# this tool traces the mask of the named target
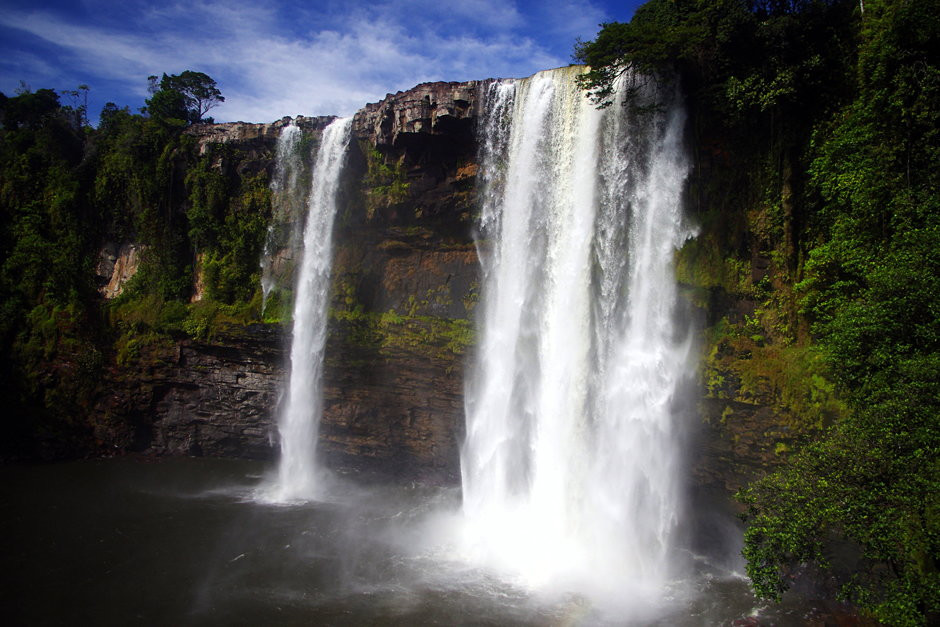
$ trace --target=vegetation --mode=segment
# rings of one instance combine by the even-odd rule
[[[259,320],[261,299],[257,268],[271,207],[266,169],[250,164],[251,157],[231,147],[210,145],[200,154],[195,136],[182,132],[224,99],[213,80],[200,72],[151,77],[151,94],[140,115],[110,103],[103,108],[97,129],[88,126],[85,101],[87,85],[64,93],[66,105],[53,90],[22,91],[12,96],[0,95],[0,245],[2,249],[0,283],[0,341],[7,355],[0,377],[7,402],[5,451],[28,451],[35,443],[52,448],[34,452],[57,457],[57,449],[73,450],[89,439],[83,417],[88,415],[105,368],[111,363],[121,366],[140,358],[145,347],[163,345],[181,336],[209,337],[218,324]],[[98,298],[95,271],[102,242],[134,242],[141,255],[140,267],[119,298],[107,303]],[[203,300],[190,304],[196,276]]]
[[[410,185],[407,181],[401,158],[396,162],[389,162],[389,158],[376,148],[362,144],[361,149],[366,157],[367,171],[363,181],[366,200],[366,218],[371,221],[375,216],[376,211],[381,211],[401,204],[408,199]]]
[[[724,375],[737,374],[731,395],[757,382],[784,381],[777,410],[823,430],[807,431],[800,448],[776,471],[753,483],[739,495],[747,506],[744,551],[754,589],[763,597],[777,599],[804,563],[829,568],[841,580],[843,595],[886,624],[915,625],[935,621],[940,613],[940,499],[940,425],[938,421],[940,312],[939,137],[940,123],[940,4],[935,0],[803,0],[782,2],[773,0],[651,0],[626,24],[606,24],[596,40],[577,45],[576,58],[592,65],[582,83],[599,104],[610,104],[618,79],[636,87],[641,72],[657,81],[679,80],[688,96],[698,151],[696,188],[691,189],[703,222],[704,238],[680,257],[680,278],[712,294],[716,290],[757,305],[753,316],[712,328],[706,370],[714,393],[730,393]],[[836,567],[834,555],[856,555],[850,568]],[[769,260],[763,279],[752,263],[757,257]],[[829,421],[814,417],[823,398]],[[805,372],[795,379],[785,372]]]
[[[92,333],[87,332],[95,313],[84,306],[93,290],[91,258],[86,254],[97,238],[98,215],[93,205],[84,201],[94,175],[84,159],[85,132],[76,123],[79,117],[73,108],[61,105],[57,93],[45,89],[34,92],[24,91],[10,98],[0,95],[0,242],[2,265],[0,272],[0,338],[6,357],[0,366],[0,384],[7,406],[3,420],[8,445],[17,446],[33,432],[42,431],[68,448],[76,428],[72,417],[89,399],[88,381],[93,380],[101,362]]]
[[[168,126],[183,126],[204,121],[211,122],[211,119],[203,120],[207,112],[225,100],[213,79],[204,73],[186,70],[179,75],[163,75],[158,83],[156,75],[148,77],[151,96],[147,101],[146,110],[152,118]]]
[[[333,309],[330,315],[349,344],[359,349],[369,349],[367,354],[386,356],[402,351],[445,362],[453,363],[456,356],[464,355],[473,342],[474,332],[471,322],[465,319],[454,319],[412,314],[400,314],[393,310],[382,313],[364,312],[358,309]],[[345,364],[353,357],[346,354],[343,358]]]

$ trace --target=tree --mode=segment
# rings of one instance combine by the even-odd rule
[[[741,495],[749,506],[744,548],[751,580],[761,596],[776,597],[787,588],[787,574],[809,560],[825,565],[831,552],[827,539],[837,538],[861,554],[855,572],[843,579],[843,594],[889,625],[933,624],[940,614],[940,311],[940,181],[936,166],[940,153],[940,1],[871,0],[868,4],[860,38],[857,97],[834,116],[834,123],[817,131],[809,183],[819,198],[819,209],[813,217],[821,242],[809,250],[800,287],[816,341],[827,350],[833,372],[853,412],[779,471],[755,483]]]
[[[151,98],[147,100],[146,110],[152,117],[164,121],[170,125],[183,125],[199,123],[208,111],[225,101],[214,79],[203,73],[187,70],[178,75],[168,75],[164,73],[158,84],[156,76],[149,76]]]
[[[69,98],[71,102],[70,108],[75,120],[75,124],[77,128],[82,128],[88,126],[87,110],[88,106],[88,94],[91,88],[86,84],[81,84],[74,90],[66,90],[61,93]]]
[[[60,111],[59,97],[53,89],[40,89],[34,92],[27,89],[17,90],[18,95],[11,98],[4,97],[0,114],[5,129],[14,130],[22,128],[39,129],[51,118],[59,115]]]

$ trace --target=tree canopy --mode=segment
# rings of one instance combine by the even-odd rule
[[[147,101],[147,112],[153,117],[171,125],[187,125],[201,122],[207,113],[225,100],[213,79],[204,73],[187,70],[178,75],[163,74],[159,81],[156,76],[149,76],[151,97]]]
[[[0,395],[9,402],[1,421],[9,437],[0,443],[0,455],[53,447],[62,452],[88,446],[89,412],[106,363],[139,354],[141,348],[196,329],[204,333],[222,306],[228,315],[251,316],[261,308],[257,269],[270,208],[266,172],[253,168],[241,173],[232,165],[247,157],[234,146],[214,147],[203,156],[194,150],[196,138],[182,131],[223,100],[213,80],[203,73],[189,72],[151,80],[152,92],[141,115],[109,102],[102,108],[97,129],[89,126],[85,113],[87,86],[65,91],[23,88],[13,95],[0,94],[0,348],[7,357],[0,364]],[[140,252],[140,267],[119,298],[103,303],[96,292],[96,269],[105,242],[134,243]],[[206,298],[197,305],[189,305],[197,254],[205,270]]]

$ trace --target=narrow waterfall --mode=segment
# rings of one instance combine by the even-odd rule
[[[308,176],[309,163],[302,152],[303,134],[300,128],[292,122],[281,130],[277,144],[275,158],[275,171],[271,186],[273,201],[272,219],[269,225],[261,260],[262,314],[266,310],[269,298],[284,287],[281,283],[288,280],[290,273],[284,265],[293,261],[294,257],[299,254],[302,241],[304,210],[310,189]]]
[[[280,501],[309,499],[315,497],[317,485],[316,445],[322,408],[322,376],[327,329],[328,305],[332,259],[332,233],[341,173],[349,140],[352,118],[336,119],[325,129],[313,169],[306,225],[304,230],[302,258],[297,272],[292,333],[290,376],[285,407],[279,422],[281,457],[274,499]]]
[[[684,115],[677,105],[637,112],[618,103],[601,111],[592,106],[574,82],[582,68],[571,67],[538,73],[528,79],[490,83],[483,94],[484,112],[480,123],[482,200],[479,247],[484,272],[480,345],[467,385],[466,406],[467,432],[461,455],[466,550],[473,560],[509,573],[528,586],[565,586],[629,603],[660,594],[670,576],[671,546],[680,506],[680,449],[673,401],[687,371],[688,329],[677,328],[674,313],[678,296],[672,269],[674,251],[692,234],[680,214],[680,195],[688,169],[681,143]],[[651,86],[639,97],[656,98]]]

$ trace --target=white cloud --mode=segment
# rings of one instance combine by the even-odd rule
[[[125,28],[72,24],[48,12],[27,13],[10,11],[0,14],[0,24],[25,31],[64,48],[75,64],[106,79],[122,81],[134,94],[145,97],[146,75],[195,69],[215,77],[227,101],[212,112],[218,120],[268,121],[287,115],[350,114],[369,101],[428,80],[464,80],[494,76],[516,76],[567,63],[568,59],[549,52],[547,48],[519,30],[525,21],[515,5],[493,0],[473,0],[445,5],[431,0],[413,0],[362,5],[343,15],[328,15],[301,37],[296,24],[285,24],[276,10],[255,5],[198,0],[184,4],[169,4],[138,12],[139,20]],[[553,0],[552,23],[573,25],[577,18],[594,19],[585,2]]]

